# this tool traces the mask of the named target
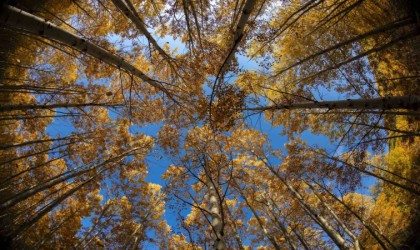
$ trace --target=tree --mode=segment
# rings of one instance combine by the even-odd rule
[[[177,0],[48,1],[39,2],[16,0],[2,4],[0,15],[0,243],[7,248],[137,249],[156,247],[162,249],[399,249],[418,245],[420,181],[418,177],[419,113],[420,94],[418,84],[419,6],[416,1],[365,0],[217,1]],[[282,133],[275,136],[267,127]]]

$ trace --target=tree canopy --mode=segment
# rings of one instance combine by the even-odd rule
[[[420,228],[420,52],[420,4],[414,0],[113,0],[47,0],[43,1],[9,0],[2,4],[0,15],[0,245],[6,249],[377,249],[413,249],[420,246],[418,235]]]

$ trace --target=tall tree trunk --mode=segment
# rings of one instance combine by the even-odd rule
[[[33,248],[34,249],[38,249],[42,248],[43,244],[58,230],[68,221],[74,217],[81,209],[81,207],[78,207],[78,208],[63,220],[51,230],[46,234],[37,242]]]
[[[226,249],[226,244],[224,236],[223,227],[223,223],[220,209],[221,205],[218,193],[217,193],[215,180],[212,177],[212,176],[209,164],[207,160],[207,156],[204,156],[204,167],[206,178],[206,184],[208,188],[209,202],[209,208],[212,218],[211,225],[216,237],[216,240],[214,244],[214,249],[221,250]]]
[[[7,177],[6,179],[2,180],[0,180],[0,187],[6,187],[11,185],[12,180],[16,178],[25,173],[32,171],[41,167],[46,166],[51,163],[58,160],[63,159],[64,159],[64,157],[71,155],[69,153],[61,155],[60,156],[56,158],[52,158],[52,159],[47,161],[43,163],[30,168],[28,168],[22,171]]]
[[[73,144],[72,142],[68,142],[70,143],[66,143],[56,146],[40,151],[24,155],[20,156],[17,157],[0,163],[0,166],[12,163],[12,162],[20,160],[34,156],[42,154],[49,152],[51,152],[56,149],[67,146]]]
[[[233,180],[234,183],[237,191],[244,200],[246,204],[251,211],[253,215],[256,219],[261,229],[263,234],[271,243],[276,250],[279,250],[280,248],[276,241],[268,232],[261,219],[258,214],[249,202],[245,195],[242,191],[240,187],[236,182],[237,181]]]
[[[256,111],[279,110],[306,109],[326,109],[330,110],[337,109],[355,109],[359,110],[372,109],[386,110],[391,109],[402,109],[415,110],[419,109],[420,105],[420,96],[394,96],[392,97],[386,97],[366,99],[350,99],[346,100],[324,101],[304,102],[300,103],[288,104],[277,104],[263,107],[245,108],[242,110]]]
[[[22,235],[24,232],[35,224],[48,213],[52,211],[55,207],[68,198],[83,187],[84,186],[89,183],[101,174],[106,169],[103,169],[88,179],[82,182],[73,188],[68,191],[58,198],[52,202],[50,203],[39,211],[38,212],[36,216],[20,225],[8,235],[10,238],[15,239]]]
[[[401,20],[391,22],[381,26],[375,28],[371,30],[347,40],[339,43],[335,45],[322,50],[310,55],[307,57],[298,61],[297,62],[287,66],[276,73],[275,76],[277,76],[292,68],[317,57],[325,54],[329,52],[340,48],[375,35],[383,33],[383,32],[396,29],[415,23],[415,18],[408,17]]]
[[[81,140],[81,138],[75,137],[74,134],[73,135],[62,137],[61,138],[45,139],[33,140],[20,143],[8,144],[4,145],[0,145],[0,150],[5,150],[13,148],[28,146],[34,144],[42,143],[47,142],[63,141],[64,140],[78,139]],[[89,133],[79,133],[81,134],[76,134],[79,135],[86,135]],[[86,137],[83,137],[83,139],[86,139]]]
[[[333,241],[340,249],[349,249],[344,238],[337,232],[319,212],[308,203],[305,200],[301,194],[284,178],[276,171],[274,169],[269,163],[263,160],[264,163],[275,176],[282,182],[298,201],[301,206],[307,211],[310,216],[314,218],[314,221],[318,223],[324,231]]]
[[[371,172],[354,165],[347,162],[336,157],[329,156],[326,154],[322,153],[318,151],[312,150],[312,151],[329,159],[340,163],[350,168],[354,168],[363,173],[381,180],[392,185],[400,188],[417,195],[420,196],[420,191],[417,191],[416,189],[406,185],[398,183],[394,181],[377,174]],[[397,175],[397,177],[398,177],[415,185],[418,190],[419,186],[418,183],[412,181],[405,178],[401,176]],[[388,171],[384,171],[391,174],[394,174]]]
[[[212,91],[210,97],[209,112],[211,117],[211,110],[213,103],[214,98],[216,94],[219,84],[220,86],[220,81],[223,77],[230,64],[230,61],[233,59],[237,49],[241,41],[244,36],[244,28],[257,1],[255,0],[246,0],[243,8],[241,11],[241,15],[237,24],[233,37],[232,45],[229,51],[227,56],[220,67],[214,82]]]
[[[130,73],[138,77],[152,86],[162,91],[171,97],[170,93],[168,92],[166,88],[162,86],[160,82],[150,78],[144,73],[131,64],[125,61],[123,58],[113,54],[106,50],[88,41],[81,37],[71,33],[61,28],[54,24],[15,7],[3,4],[2,9],[2,13],[0,19],[1,24],[17,29],[21,29],[29,33],[47,38],[48,39],[58,41],[65,44],[70,47],[90,55],[106,63],[125,70]]]
[[[142,240],[144,231],[144,227],[143,224],[139,224],[129,237],[127,239],[125,244],[122,249],[135,249],[133,250],[137,249],[137,247],[138,243]],[[131,248],[130,247],[131,244]]]
[[[289,232],[288,234],[286,226],[279,220],[274,212],[273,206],[267,201],[267,205],[272,218],[276,223],[279,227],[280,229],[283,233],[286,240],[289,244],[292,250],[296,250],[297,248],[295,244],[293,242],[291,238]]]
[[[232,59],[244,35],[244,29],[247,22],[254,7],[257,2],[256,0],[246,0],[245,4],[242,10],[240,11],[242,12],[238,22],[236,26],[234,27],[236,28],[234,33],[232,42],[232,46],[227,56],[220,69],[216,79],[223,75],[224,74]]]
[[[170,62],[171,59],[169,55],[161,48],[153,37],[147,29],[143,21],[136,11],[130,0],[125,0],[125,4],[123,0],[112,0],[112,1],[117,8],[122,12],[134,23],[136,27],[147,39],[154,47],[164,59]]]
[[[310,250],[309,244],[306,241],[300,234],[300,233],[296,231],[294,227],[290,226],[291,228],[291,229],[297,237],[303,246],[305,250]],[[276,209],[280,210],[274,200],[271,198],[272,203],[275,207]]]
[[[239,234],[238,228],[234,218],[233,217],[230,211],[230,210],[226,204],[226,211],[228,215],[231,219],[232,227],[235,234],[235,239],[237,242],[238,246],[240,250],[245,250],[245,249],[242,242],[241,238]]]
[[[320,184],[311,178],[311,180],[324,190],[333,198],[346,208],[353,216],[355,216],[368,231],[376,240],[381,246],[384,249],[389,249],[385,243],[385,242],[376,234],[381,232],[376,232],[376,230],[371,227],[361,216],[354,211],[345,203],[339,198],[331,192],[325,187]],[[380,235],[389,243],[390,242],[384,235]],[[391,245],[392,249],[396,249],[395,247]]]
[[[319,195],[317,191],[315,190],[314,186],[304,180],[303,180],[313,191],[313,192],[317,198],[318,198],[321,203],[327,210],[330,214],[339,224],[343,229],[353,240],[354,250],[360,250],[360,244],[356,235],[353,234],[353,233],[346,225],[331,208],[325,201],[323,197]]]
[[[107,210],[113,205],[111,200],[111,202],[107,202],[104,206],[100,214],[91,227],[88,232],[84,235],[82,239],[80,239],[74,248],[77,249],[88,237],[96,228],[100,223]],[[83,247],[82,248],[83,250]]]
[[[264,235],[271,243],[276,250],[280,250],[280,247],[277,243],[274,237],[271,236],[268,232],[261,219],[255,210],[250,204],[247,198],[241,193],[241,195],[247,205],[256,219]]]
[[[4,210],[11,207],[20,202],[42,191],[75,177],[80,176],[84,174],[94,170],[104,165],[112,162],[117,159],[121,160],[120,158],[126,157],[134,151],[140,148],[135,148],[125,153],[109,159],[101,163],[88,168],[84,170],[79,171],[69,174],[63,174],[55,177],[33,188],[28,189],[21,192],[5,200],[3,200],[0,206],[0,210]],[[98,172],[102,171],[107,168],[103,168]]]
[[[0,105],[0,112],[17,111],[36,110],[45,109],[68,108],[78,108],[95,106],[104,107],[116,107],[123,106],[123,104],[116,104],[96,103],[58,103],[54,104],[14,104]]]

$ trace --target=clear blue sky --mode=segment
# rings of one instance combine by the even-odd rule
[[[267,134],[270,139],[272,148],[277,149],[284,149],[284,145],[287,141],[286,137],[279,134],[283,131],[281,127],[273,127],[265,121],[264,117],[257,115],[255,115],[246,120],[250,126]],[[156,148],[157,151],[146,158],[146,162],[148,163],[148,174],[147,181],[165,186],[165,182],[161,179],[161,175],[165,172],[167,168],[172,162],[160,152],[158,148]],[[47,133],[53,136],[60,134],[60,136],[65,136],[75,130],[68,122],[56,118],[53,123],[48,126]],[[302,134],[302,138],[307,141],[309,145],[316,145],[330,150],[334,149],[334,145],[330,145],[329,139],[323,136],[315,135],[307,131]],[[162,124],[151,124],[146,126],[140,127],[133,125],[130,129],[131,133],[140,132],[150,136],[157,137],[157,134]],[[239,55],[239,65],[244,69],[258,69],[258,65],[256,62],[250,61],[245,57]],[[177,228],[176,217],[176,212],[172,211],[167,207],[165,217],[169,225],[173,228]],[[179,52],[182,53],[185,48],[180,42],[168,37],[169,38],[160,39],[158,43],[162,44],[168,42],[170,47],[173,48],[177,46],[179,47]],[[375,179],[365,177],[363,180],[363,187],[357,191],[361,193],[368,194],[368,188],[375,183]],[[327,99],[335,99],[344,98],[333,91],[324,89],[322,94],[326,96]],[[128,49],[130,46],[130,41],[124,41],[121,45],[121,49]],[[90,222],[88,218],[83,221],[85,226],[89,226]],[[111,36],[110,40],[114,42],[119,38],[115,36]],[[154,246],[148,246],[148,249],[154,249]],[[189,211],[184,211],[183,215],[185,216]],[[204,90],[209,93],[209,88]]]

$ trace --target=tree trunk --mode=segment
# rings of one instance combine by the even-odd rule
[[[273,220],[274,220],[279,227],[280,229],[283,233],[286,240],[289,244],[292,250],[296,250],[297,249],[296,245],[295,245],[290,237],[289,232],[288,234],[287,229],[286,227],[277,217],[274,212],[273,206],[267,201],[268,208]]]
[[[315,53],[305,58],[300,60],[297,62],[287,66],[278,72],[274,75],[277,76],[292,68],[297,66],[303,63],[334,50],[338,49],[345,46],[378,34],[380,34],[386,31],[397,29],[411,24],[415,23],[414,18],[409,17],[404,19],[396,21],[393,21],[384,25],[371,30],[362,34],[356,36],[348,40],[339,43],[335,45]]]
[[[9,235],[13,240],[17,237],[18,237],[28,229],[38,222],[40,219],[48,213],[52,211],[55,207],[68,198],[81,188],[92,181],[93,180],[101,174],[106,169],[103,169],[97,173],[93,176],[77,185],[49,204],[40,210],[35,217],[27,221],[20,225],[16,229],[12,231]]]
[[[232,227],[235,234],[235,239],[237,243],[240,250],[245,250],[245,249],[242,242],[241,238],[239,234],[238,228],[234,218],[233,217],[231,213],[229,208],[228,207],[226,203],[226,208],[227,213],[231,219]]]
[[[220,200],[218,194],[216,190],[216,185],[213,180],[211,174],[210,167],[207,160],[207,156],[204,156],[204,168],[207,181],[207,185],[209,194],[209,208],[212,218],[211,225],[216,237],[216,241],[214,244],[214,249],[218,250],[222,250],[226,249],[226,243],[224,237],[223,227],[223,223],[220,208]]]
[[[48,110],[59,108],[78,108],[94,106],[105,107],[113,107],[124,106],[121,104],[110,104],[102,103],[104,104],[98,103],[59,103],[55,104],[16,104],[0,105],[0,112],[17,111],[35,110],[46,109],[50,109]]]
[[[307,102],[291,104],[277,104],[269,106],[262,107],[248,108],[244,108],[244,110],[253,111],[281,110],[304,109],[326,109],[330,110],[337,109],[355,109],[359,110],[374,109],[384,110],[393,109],[400,109],[417,110],[420,106],[420,96],[396,96],[392,97],[386,97],[366,99],[349,99],[345,100],[325,101],[321,101]]]
[[[83,238],[79,240],[79,241],[74,248],[77,249],[88,237],[95,229],[98,226],[106,212],[111,206],[112,204],[112,200],[111,202],[107,202],[104,206],[98,218],[96,219],[94,223],[89,230],[83,237]],[[83,249],[83,246],[80,248]]]
[[[33,153],[32,153],[25,155],[19,156],[15,158],[8,160],[5,161],[0,163],[0,166],[5,165],[11,163],[15,161],[21,160],[27,158],[41,154],[42,154],[53,151],[54,150],[62,147],[67,146],[72,144],[72,142],[68,142],[70,143],[65,143],[57,146]]]
[[[81,175],[87,173],[115,160],[119,158],[128,156],[132,152],[139,149],[135,148],[125,153],[109,159],[101,163],[88,168],[84,170],[79,171],[69,174],[63,174],[55,177],[33,188],[25,190],[1,202],[3,203],[0,206],[0,210],[3,210],[9,208],[22,201],[40,192],[70,179]],[[103,168],[100,172],[106,168]]]
[[[264,163],[269,169],[287,188],[295,197],[298,201],[301,206],[306,210],[311,217],[313,216],[314,219],[340,249],[349,249],[344,238],[334,229],[322,215],[306,202],[300,193],[284,178],[271,166],[265,161],[263,161]]]
[[[280,248],[279,246],[273,237],[269,235],[268,231],[263,224],[260,218],[255,210],[249,203],[246,197],[241,193],[241,195],[247,205],[256,219],[265,237],[269,240],[276,250],[280,250]]]
[[[255,0],[247,0],[242,10],[241,9],[242,13],[238,22],[236,26],[234,27],[236,28],[233,37],[232,46],[227,57],[223,63],[219,71],[218,75],[216,79],[217,79],[225,73],[225,71],[229,65],[244,35],[244,29],[246,24],[255,5],[257,1]]]
[[[55,161],[62,159],[64,159],[64,157],[71,155],[69,154],[63,154],[56,158],[51,158],[53,159],[49,160],[48,161],[30,168],[24,170],[15,174],[14,174],[3,180],[0,180],[0,187],[5,187],[9,186],[10,187],[12,180],[23,174],[34,170],[47,165]]]
[[[88,41],[81,37],[71,33],[59,27],[54,24],[15,7],[3,4],[2,9],[2,13],[0,19],[0,23],[3,25],[10,26],[11,28],[20,29],[32,34],[41,36],[51,40],[58,41],[65,44],[70,47],[90,55],[108,64],[121,68],[138,77],[152,86],[162,91],[171,97],[168,91],[162,86],[160,82],[150,78],[141,71],[123,59],[123,58],[113,54],[106,50]]]
[[[345,224],[330,207],[325,201],[316,191],[314,187],[309,183],[304,180],[303,180],[313,191],[313,192],[317,198],[318,198],[321,203],[327,210],[330,214],[339,224],[344,230],[353,240],[354,250],[360,250],[360,245],[357,236],[352,233],[351,231]]]
[[[140,17],[135,10],[133,5],[132,4],[129,0],[125,0],[126,4],[121,0],[112,0],[112,1],[117,8],[122,12],[134,23],[137,28],[147,39],[154,47],[165,60],[170,61],[171,58],[169,56],[158,44],[148,30],[147,30],[143,21]]]
[[[239,186],[236,182],[236,181],[233,180],[234,183],[236,187],[237,191],[244,200],[246,204],[251,211],[253,215],[256,219],[261,229],[263,234],[271,243],[276,250],[279,250],[280,248],[279,246],[273,237],[269,235],[268,231],[263,224],[263,223],[255,210],[251,205]]]
[[[77,139],[81,140],[82,138],[78,138],[73,135],[69,135],[71,136],[67,136],[59,138],[47,139],[43,139],[28,141],[20,143],[14,144],[12,144],[0,145],[0,150],[5,150],[13,148],[28,146],[34,144],[49,142],[61,141],[66,140]],[[85,135],[89,133],[82,133],[80,134],[76,134],[79,135]],[[86,137],[82,137],[84,138],[82,139],[86,139]]]
[[[35,245],[33,249],[41,249],[44,243],[58,230],[69,220],[78,213],[81,209],[81,207],[76,208],[76,211],[73,212],[63,220],[51,230],[40,239]]]
[[[341,204],[353,215],[358,219],[361,223],[377,241],[381,246],[384,250],[389,249],[379,236],[378,236],[373,228],[369,226],[367,222],[358,214],[351,209],[351,208],[335,195],[326,188],[315,181],[316,180],[311,179],[311,180],[324,190],[332,197]],[[387,243],[388,242],[390,241],[386,239]],[[394,249],[396,248],[394,247],[393,247]]]
[[[333,161],[338,162],[350,168],[353,168],[367,175],[374,177],[392,185],[400,188],[417,195],[420,196],[420,191],[418,191],[414,188],[396,182],[379,175],[363,169],[357,166],[351,164],[345,161],[335,157],[329,156],[326,154],[313,150],[313,152],[317,153]],[[416,189],[417,188],[419,187],[418,183],[412,181],[405,178],[401,176],[397,175],[397,177],[398,177],[416,185]],[[394,175],[395,176],[392,172],[388,171],[384,171],[386,172]]]

